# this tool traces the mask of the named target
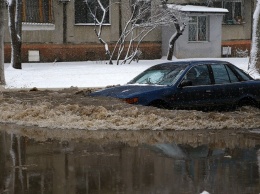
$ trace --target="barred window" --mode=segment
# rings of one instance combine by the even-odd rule
[[[189,41],[208,41],[208,16],[191,16],[189,20]]]
[[[100,21],[101,21],[103,15],[103,11],[97,1],[98,0],[88,0],[88,4],[83,0],[75,0],[75,24],[79,24],[81,23],[86,24],[84,23],[90,24],[94,24],[94,18],[92,14],[90,13],[96,14],[97,19]],[[101,0],[101,2],[104,8],[109,8],[109,0]],[[109,9],[108,9],[105,16],[104,23],[106,24],[110,23],[109,18]]]
[[[34,23],[53,23],[52,4],[52,0],[23,0],[22,16],[22,20],[23,22]]]
[[[225,15],[223,21],[224,24],[241,24],[243,21],[243,0],[219,0],[215,2],[213,2],[213,6],[218,7],[226,8],[229,12],[226,14]]]

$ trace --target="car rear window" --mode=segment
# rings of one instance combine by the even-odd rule
[[[252,77],[247,74],[242,70],[236,67],[233,67],[235,70],[240,76],[243,80],[244,81],[248,81],[254,79]]]

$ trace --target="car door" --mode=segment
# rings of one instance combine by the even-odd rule
[[[228,105],[228,106],[232,105],[238,100],[242,86],[243,85],[239,80],[239,79],[230,67],[226,64],[211,64],[210,67],[212,70],[213,77],[214,79],[213,81],[214,83],[212,87],[212,100],[214,101],[214,105],[217,106],[224,106]]]
[[[189,107],[193,108],[200,107],[206,107],[214,105],[214,103],[212,100],[212,80],[210,77],[210,73],[209,68],[207,64],[201,64],[203,65],[198,65],[194,66],[187,72],[182,81],[182,83],[186,81],[190,81],[192,85],[184,86],[186,87],[178,86],[175,94],[174,95],[174,101],[173,99],[174,106],[186,108]]]

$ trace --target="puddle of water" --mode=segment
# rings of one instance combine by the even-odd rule
[[[25,193],[40,194],[45,193],[52,194],[86,194],[108,194],[112,193],[125,194],[142,193],[167,194],[171,193],[184,194],[199,194],[205,191],[216,194],[228,193],[233,194],[251,194],[260,192],[260,181],[259,177],[260,169],[260,139],[258,134],[237,133],[235,130],[209,131],[106,131],[64,130],[29,127],[21,127],[9,125],[0,125],[0,194],[16,194]]]

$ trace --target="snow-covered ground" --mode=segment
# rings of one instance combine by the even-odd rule
[[[10,64],[5,64],[5,68],[6,88],[20,89],[21,88],[31,88],[35,87],[40,88],[55,88],[82,87],[104,87],[110,85],[125,84],[138,74],[149,67],[158,63],[167,62],[167,60],[163,59],[156,60],[140,60],[139,63],[134,62],[130,64],[118,65],[109,65],[104,61],[68,62],[44,63],[22,63],[22,70],[17,70],[11,67]],[[248,58],[218,58],[217,60],[221,60],[228,61],[232,63],[242,69],[247,71],[248,63]],[[259,75],[251,72],[251,75],[255,78],[259,78]],[[215,59],[208,58],[205,60],[215,60]],[[174,60],[179,61],[179,58]],[[196,60],[202,60],[200,59],[193,59]]]

